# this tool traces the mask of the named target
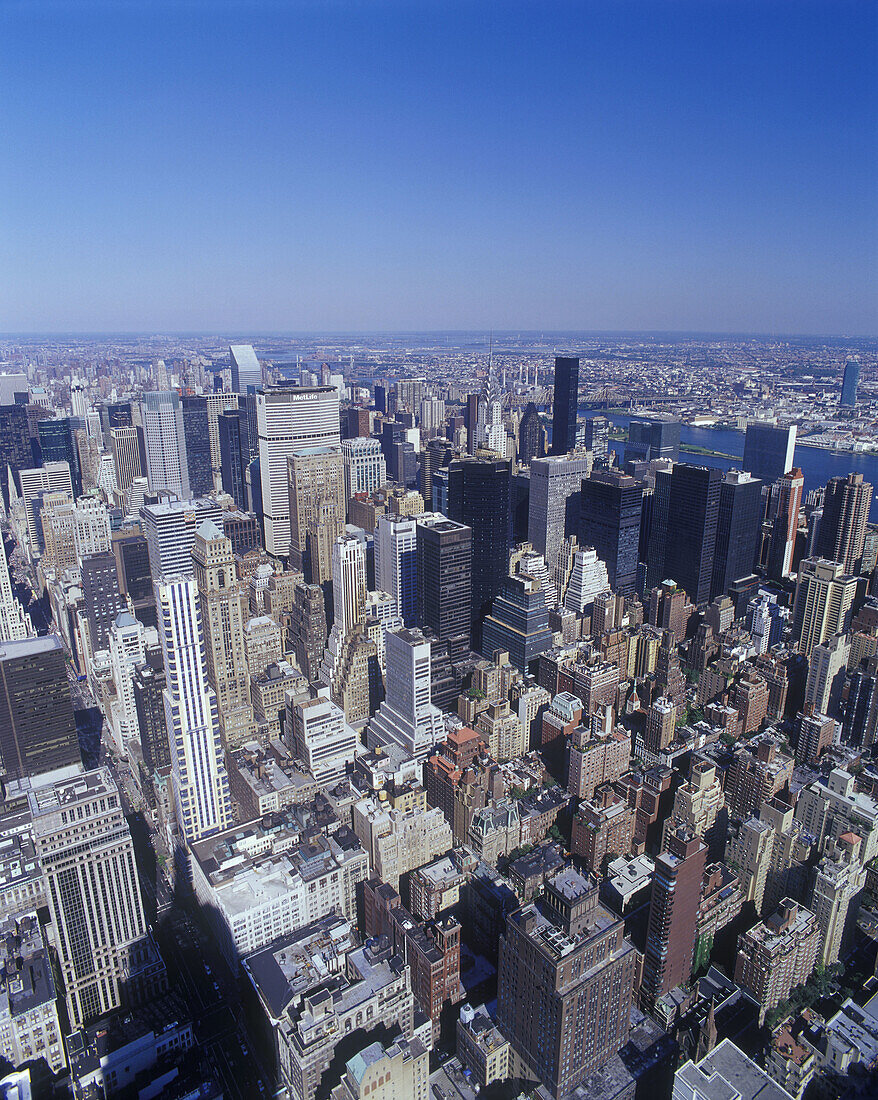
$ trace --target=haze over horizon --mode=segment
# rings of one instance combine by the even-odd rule
[[[338,333],[494,331],[752,334],[861,336],[878,334],[876,7],[856,0],[742,3],[529,3],[347,2],[111,3],[9,3],[3,12],[0,83],[7,133],[0,188],[5,230],[0,236],[0,333]]]

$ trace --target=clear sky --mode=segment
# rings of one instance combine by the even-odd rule
[[[653,329],[878,334],[878,4],[873,0],[611,0],[574,2],[493,0],[276,0],[106,0],[2,0],[0,12],[0,331],[193,331],[495,329]]]

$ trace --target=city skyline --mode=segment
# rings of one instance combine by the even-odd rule
[[[225,4],[35,3],[7,8],[2,84],[10,132],[0,197],[9,216],[0,259],[15,275],[0,296],[0,329],[6,332],[343,332],[475,330],[848,334],[876,334],[878,219],[875,212],[874,7],[865,3],[658,4],[510,4],[494,11],[481,4],[274,4],[242,1]]]

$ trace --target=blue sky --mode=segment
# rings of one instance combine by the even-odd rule
[[[878,5],[844,0],[605,0],[593,3],[340,0],[137,2],[6,0],[0,9],[0,331],[190,331],[494,329],[651,329],[878,334],[878,93]]]

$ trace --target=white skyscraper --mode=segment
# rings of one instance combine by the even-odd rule
[[[47,492],[60,492],[68,494],[72,503],[73,491],[69,464],[65,461],[46,462],[43,467],[19,471],[21,490],[21,500],[25,510],[28,538],[33,554],[39,553],[39,494]]]
[[[71,407],[73,415],[79,417],[86,417],[88,410],[88,405],[86,391],[84,382],[74,377],[71,380],[70,388],[71,400]]]
[[[421,516],[400,516],[392,514],[379,515],[376,523],[374,544],[376,588],[387,593],[395,599],[398,611],[407,627],[415,625],[418,605],[417,528]]]
[[[604,562],[599,559],[594,548],[589,547],[575,550],[572,570],[563,599],[564,608],[580,615],[592,608],[596,596],[610,590],[607,568]]]
[[[339,538],[333,547],[332,562],[334,613],[334,629],[338,629],[344,636],[348,635],[363,618],[366,601],[366,573],[365,546],[355,535],[346,535]]]
[[[109,632],[110,665],[117,696],[110,709],[109,726],[114,738],[116,751],[124,754],[129,742],[137,738],[139,731],[133,684],[133,677],[136,666],[145,662],[144,626],[126,610],[118,614]]]
[[[358,493],[372,493],[387,483],[386,465],[379,439],[360,437],[342,441],[342,450],[344,463],[346,496],[347,500]]]
[[[0,542],[0,643],[11,641],[23,640],[33,633],[29,617],[12,592],[8,563],[1,541]]]
[[[205,656],[205,645],[196,583],[192,578],[173,577],[156,583],[156,598],[167,682],[164,697],[165,715],[172,755],[172,776],[178,824],[185,839],[190,843],[224,829],[232,823],[231,801],[223,753],[216,695],[208,685]]]
[[[347,722],[343,711],[331,701],[329,687],[321,685],[311,687],[311,697],[305,701],[288,693],[288,720],[291,731],[291,746],[298,757],[304,762],[320,787],[328,787],[344,777],[347,764],[354,758],[359,739],[357,733]]]
[[[432,702],[431,689],[431,643],[420,630],[402,629],[388,632],[385,639],[386,653],[386,696],[368,726],[367,743],[371,749],[390,743],[398,744],[422,763],[433,747],[444,735],[444,726],[441,712]]]
[[[155,579],[171,575],[193,575],[193,566],[191,553],[197,528],[204,520],[209,519],[223,532],[223,510],[209,498],[198,498],[190,501],[163,501],[157,504],[140,506],[139,514],[143,534],[147,541],[151,575]]]
[[[100,497],[81,497],[77,503],[74,512],[75,529],[74,534],[76,554],[80,559],[86,556],[109,551],[111,539],[111,528],[108,510]]]
[[[288,457],[305,448],[340,444],[340,427],[338,391],[332,387],[276,387],[257,395],[258,454],[260,467],[266,551],[278,557],[287,557],[290,549],[290,517]]]
[[[232,382],[232,389],[237,393],[246,394],[248,386],[257,387],[262,385],[262,368],[252,346],[248,345],[231,345],[229,349],[230,355]]]
[[[562,541],[568,531],[566,525],[568,502],[581,488],[582,480],[590,475],[592,462],[589,453],[571,454],[535,459],[531,463],[528,530],[528,540],[537,552],[543,554],[550,573],[554,571]]]
[[[145,392],[142,398],[141,413],[147,464],[147,474],[151,491],[168,490],[183,500],[191,496],[188,473],[186,449],[180,395],[173,391]]]

